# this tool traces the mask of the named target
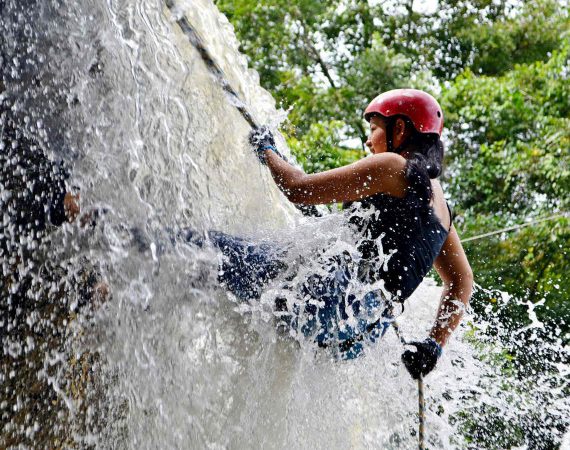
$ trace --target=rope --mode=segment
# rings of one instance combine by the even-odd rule
[[[417,381],[418,385],[418,405],[419,427],[419,450],[424,450],[425,422],[425,410],[424,389],[423,378],[421,374]]]
[[[398,323],[395,320],[391,322],[391,323],[398,338],[402,344],[402,345],[406,345],[407,344],[405,340],[404,340],[399,327]]]
[[[463,239],[460,241],[463,243],[483,238],[509,231],[511,231],[526,227],[534,224],[551,220],[557,218],[564,217],[568,217],[568,213],[559,213],[561,214],[556,214],[548,217],[534,220],[526,223],[513,226],[505,228],[495,231],[486,233]]]
[[[203,61],[220,86],[231,98],[231,103],[240,113],[246,122],[253,128],[258,128],[259,124],[247,108],[237,92],[228,82],[223,71],[211,55],[206,47],[202,38],[190,23],[184,15],[179,18],[175,19],[181,30],[200,55]],[[315,205],[303,205],[295,204],[294,206],[305,216],[319,217],[322,215],[318,210]],[[174,17],[176,17],[176,5],[174,0],[165,0],[165,3]]]
[[[424,450],[425,424],[425,406],[424,389],[423,378],[420,374],[418,381],[418,409],[419,425],[418,434],[419,450]],[[402,335],[400,328],[395,320],[391,323],[398,338],[403,345],[406,345],[406,342]]]
[[[258,124],[241,100],[238,94],[228,82],[223,71],[210,54],[203,42],[203,40],[185,17],[182,16],[176,20],[182,31],[188,38],[192,45],[196,48],[205,64],[221,86],[224,91],[233,99],[232,103],[241,114],[246,121],[252,128],[256,128]],[[175,16],[175,0],[166,0],[165,2],[171,13]]]

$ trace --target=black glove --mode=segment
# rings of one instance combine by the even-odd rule
[[[434,369],[438,360],[442,353],[442,348],[433,338],[429,338],[422,342],[411,342],[406,345],[412,345],[416,347],[416,351],[406,350],[402,355],[402,361],[413,379],[417,379],[421,376],[425,376]]]
[[[249,143],[253,148],[260,162],[265,165],[266,163],[266,151],[273,151],[277,154],[284,159],[280,152],[278,152],[276,147],[275,142],[273,135],[267,126],[260,126],[262,127],[257,127],[252,130],[249,135]]]

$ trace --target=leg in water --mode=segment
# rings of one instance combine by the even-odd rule
[[[286,334],[292,331],[315,341],[319,346],[332,349],[338,359],[353,359],[361,355],[366,343],[373,343],[382,338],[393,320],[391,303],[383,298],[382,293],[370,292],[360,299],[346,293],[350,280],[350,273],[342,262],[342,258],[333,258],[325,269],[331,276],[313,274],[298,286],[300,300],[290,308],[284,298],[275,298],[275,309],[278,328]],[[250,240],[216,231],[209,231],[205,236],[187,229],[177,232],[176,239],[201,247],[211,245],[220,251],[222,257],[219,266],[218,281],[240,300],[245,301],[259,299],[268,283],[286,272],[288,267],[285,261],[287,251],[269,243],[254,243]],[[356,317],[354,324],[349,320]]]

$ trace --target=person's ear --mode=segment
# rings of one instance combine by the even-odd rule
[[[401,118],[397,118],[394,124],[393,131],[393,140],[392,140],[394,148],[398,148],[404,141],[407,135],[406,122]]]

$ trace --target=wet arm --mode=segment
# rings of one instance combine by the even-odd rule
[[[473,274],[457,233],[454,227],[452,226],[448,237],[434,265],[444,284],[444,288],[435,323],[432,328],[430,336],[443,346],[445,345],[450,336],[461,321],[464,311],[468,304],[472,293],[473,281]]]
[[[405,160],[400,155],[389,153],[369,156],[347,166],[314,174],[307,174],[291,165],[270,150],[267,154],[267,164],[276,183],[290,201],[297,204],[313,205],[352,201],[380,192],[400,197],[404,197],[407,184],[404,176]]]

